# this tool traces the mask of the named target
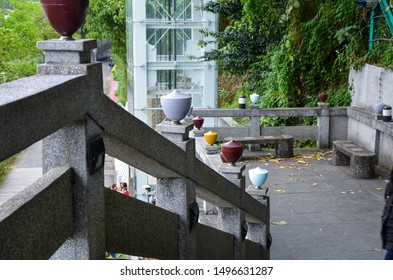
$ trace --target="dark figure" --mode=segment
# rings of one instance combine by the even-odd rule
[[[120,184],[121,188],[121,192],[125,195],[128,196],[130,195],[128,190],[127,183],[125,182],[121,182]]]
[[[389,177],[390,182],[386,185],[385,190],[384,199],[385,197],[385,204],[382,217],[382,229],[381,233],[382,237],[382,243],[383,247],[386,251],[385,256],[385,260],[393,260],[393,170],[392,170]]]
[[[108,65],[108,70],[110,70],[111,71],[114,66],[114,63],[113,62],[109,62]]]

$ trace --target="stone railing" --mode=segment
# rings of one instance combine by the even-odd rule
[[[243,184],[237,184],[221,175],[195,157],[195,139],[164,137],[118,106],[103,94],[101,64],[90,62],[90,51],[96,47],[96,40],[78,40],[74,41],[47,41],[37,43],[38,48],[45,51],[45,64],[39,66],[37,75],[0,85],[0,134],[2,141],[0,149],[0,162],[43,139],[43,176],[33,184],[0,205],[0,259],[103,259],[106,251],[162,259],[269,259],[269,205],[267,197],[262,197],[263,204],[246,192]],[[115,157],[157,178],[157,207],[105,188],[103,165],[105,154]],[[199,211],[196,196],[219,207],[218,229],[197,223]],[[178,133],[178,129],[190,129],[188,124],[180,126],[166,126],[159,133]],[[244,177],[240,174],[240,180],[244,181]]]
[[[328,103],[319,103],[317,108],[260,108],[256,105],[251,105],[251,109],[193,109],[193,115],[206,118],[210,117],[215,118],[234,117],[249,118],[249,126],[245,127],[204,127],[205,130],[213,130],[218,132],[218,140],[222,140],[226,137],[251,136],[270,135],[281,135],[279,134],[293,135],[295,140],[308,140],[312,139],[317,140],[318,148],[324,149],[332,147],[332,141],[339,139],[346,139],[347,127],[347,107],[337,107],[329,108]],[[260,119],[264,117],[311,117],[317,117],[317,126],[293,126],[263,127],[260,124]]]

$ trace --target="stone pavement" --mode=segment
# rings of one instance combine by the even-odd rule
[[[263,188],[269,187],[268,195],[271,199],[271,222],[270,229],[273,240],[271,251],[271,260],[379,260],[383,259],[384,252],[381,248],[380,229],[383,204],[383,194],[386,183],[384,178],[366,179],[356,179],[351,176],[349,167],[333,166],[331,152],[317,152],[309,150],[295,150],[295,157],[290,159],[272,159],[272,153],[252,153],[245,150],[243,163],[247,164],[244,174],[246,178],[246,187],[251,185],[248,176],[248,169],[258,166],[269,170],[268,178]],[[206,224],[214,225],[215,221],[214,215],[207,215],[200,213],[201,218]]]
[[[14,164],[12,169],[5,179],[0,185],[0,204],[6,201],[11,197],[15,195],[37,180],[38,178],[42,176],[42,159],[41,157],[42,145],[41,141],[34,144],[25,150],[20,153],[18,158]]]
[[[269,170],[269,176],[264,186],[269,188],[268,194],[271,198],[271,232],[273,239],[271,250],[271,260],[278,260],[382,260],[384,253],[381,249],[380,232],[380,221],[383,205],[383,192],[386,184],[385,178],[365,179],[358,179],[351,177],[349,167],[336,166],[332,165],[331,154],[317,153],[313,151],[301,151],[295,150],[296,157],[289,159],[276,160],[262,152],[256,153],[244,152],[246,186],[250,185],[248,177],[248,169],[258,166]],[[41,145],[39,142],[22,152],[13,169],[5,181],[0,186],[0,203],[36,180],[42,173]],[[206,215],[201,212],[200,216],[204,223],[215,223],[215,215]]]
[[[0,204],[4,202],[21,191],[34,182],[43,175],[42,166],[42,141],[39,141],[21,152],[20,153],[10,172],[2,183],[0,183]],[[109,156],[105,156],[104,175],[104,183],[105,187],[109,187],[116,182],[115,178],[116,174],[114,164],[114,159]]]
[[[357,179],[351,176],[349,167],[333,166],[331,154],[323,155],[316,153],[307,153],[308,156],[295,158],[284,162],[266,162],[265,166],[270,172],[266,186],[270,188],[271,204],[271,232],[274,240],[271,250],[271,259],[314,259],[333,260],[346,259],[356,260],[363,259],[383,259],[383,253],[380,236],[381,216],[384,202],[383,195],[386,183],[384,178],[367,179]]]

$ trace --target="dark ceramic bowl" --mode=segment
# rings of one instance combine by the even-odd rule
[[[84,22],[87,15],[89,4],[89,0],[39,0],[43,11],[50,24],[59,34],[63,36],[62,38],[72,40],[72,35],[81,27]]]
[[[194,118],[193,117],[192,121],[196,129],[197,127],[198,131],[202,126],[204,122],[204,119],[198,116]]]
[[[243,145],[239,143],[234,140],[232,140],[228,142],[221,145],[221,152],[223,157],[226,161],[232,165],[235,165],[235,161],[236,163],[240,158],[242,156],[243,150]]]

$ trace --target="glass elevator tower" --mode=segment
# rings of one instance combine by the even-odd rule
[[[200,30],[217,31],[217,16],[210,13],[203,12],[200,8],[205,1],[201,0],[128,0],[127,29],[127,45],[128,67],[130,79],[128,99],[130,111],[136,116],[153,127],[163,119],[159,101],[160,96],[167,94],[176,89],[192,96],[192,107],[208,107],[215,108],[217,104],[217,71],[216,62],[206,62],[199,59],[205,51],[215,46],[199,47],[197,43],[203,39]]]
[[[160,104],[160,96],[167,94],[175,89],[192,96],[192,107],[217,108],[217,66],[215,61],[206,62],[200,59],[204,52],[216,46],[211,44],[201,47],[197,43],[203,39],[200,30],[216,32],[218,27],[217,15],[202,11],[201,6],[210,0],[127,0],[127,59],[128,81],[128,99],[127,110],[152,127],[161,122],[165,117],[162,112]],[[137,173],[137,197],[143,190],[141,186],[150,183]]]

